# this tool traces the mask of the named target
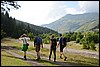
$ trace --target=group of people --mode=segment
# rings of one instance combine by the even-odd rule
[[[64,57],[64,61],[68,58],[64,55],[63,50],[64,48],[63,43],[63,39],[62,34],[60,34],[59,43],[57,45],[57,40],[54,35],[53,33],[50,40],[50,49],[49,60],[51,60],[52,50],[54,54],[54,62],[56,62],[56,50],[58,47],[59,45],[60,47],[60,58],[63,59],[62,54]],[[34,40],[34,47],[36,47],[37,57],[36,61],[37,60],[41,59],[40,58],[40,47],[44,48],[43,47],[43,44],[42,39],[39,35],[38,37],[38,33],[36,37]],[[26,61],[26,52],[28,48],[29,45],[28,40],[30,40],[30,39],[26,34],[22,34],[24,35],[20,35],[22,36],[18,39],[23,41],[22,47],[22,51],[24,51],[24,58]],[[65,42],[65,44],[66,44],[66,43]]]

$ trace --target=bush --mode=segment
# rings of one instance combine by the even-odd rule
[[[76,41],[76,43],[79,43],[80,42],[80,38],[77,38]]]
[[[91,41],[90,46],[91,51],[92,50],[96,50],[95,44],[94,41]]]
[[[87,45],[84,41],[83,45],[83,49],[87,49]]]
[[[51,42],[49,40],[43,39],[43,43],[45,44],[49,44]]]

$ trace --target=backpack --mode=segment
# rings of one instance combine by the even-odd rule
[[[37,37],[36,42],[37,45],[39,45],[43,42],[41,42],[41,38],[39,37]]]
[[[68,38],[64,37],[62,39],[62,45],[65,47],[67,45],[66,41],[67,43],[67,39]]]
[[[51,39],[53,47],[54,46],[58,45],[57,44],[57,40],[55,39]]]
[[[29,42],[28,44],[26,38],[24,38],[27,46],[29,46]]]

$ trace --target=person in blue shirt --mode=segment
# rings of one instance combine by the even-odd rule
[[[61,33],[60,36],[58,46],[60,45],[60,57],[62,60],[62,54],[64,57],[64,61],[68,58],[64,55],[63,51],[64,47],[62,44],[62,42],[63,38]]]
[[[36,47],[37,57],[36,61],[37,60],[41,59],[40,58],[40,49],[41,45],[40,47],[41,44],[43,49],[43,46],[42,39],[39,35],[38,33],[36,37],[34,40],[34,47]]]

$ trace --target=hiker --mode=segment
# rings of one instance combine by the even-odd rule
[[[57,47],[60,45],[60,58],[63,59],[62,56],[63,54],[64,58],[64,61],[68,58],[64,55],[63,50],[65,46],[63,46],[67,44],[65,42],[63,45],[63,38],[61,33],[60,36],[59,41]]]
[[[54,54],[54,62],[56,62],[56,48],[57,42],[55,38],[54,39],[54,35],[53,34],[50,40],[50,49],[49,60],[51,60],[52,50]]]
[[[36,37],[34,40],[34,47],[36,47],[37,57],[36,61],[37,60],[41,59],[40,58],[40,49],[41,45],[43,49],[43,46],[41,37],[38,36],[38,33]]]
[[[28,48],[29,45],[28,40],[30,40],[30,38],[25,34],[24,34],[20,36],[19,40],[22,40],[23,42],[22,47],[22,51],[24,51],[24,58],[26,61],[26,52]]]

